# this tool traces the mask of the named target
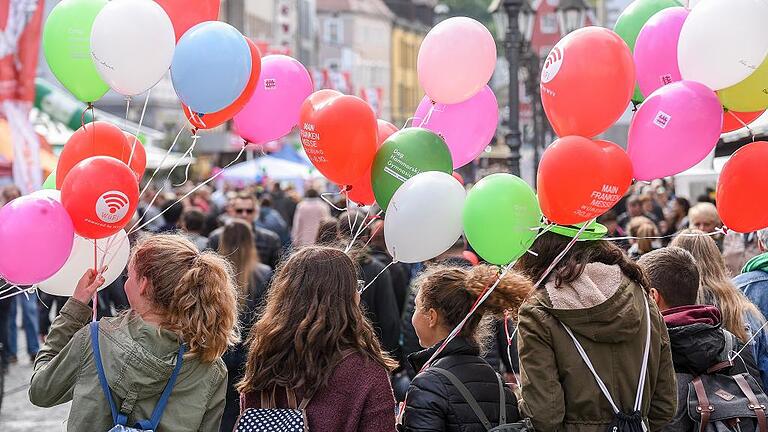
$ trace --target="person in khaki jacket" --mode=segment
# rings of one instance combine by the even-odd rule
[[[519,311],[519,351],[522,387],[521,412],[530,417],[537,432],[560,431],[603,432],[621,418],[642,421],[642,430],[659,431],[676,413],[676,386],[667,329],[654,302],[648,300],[645,278],[641,269],[626,257],[618,247],[599,238],[605,235],[605,228],[598,224],[591,224],[580,237],[592,240],[576,242]],[[537,238],[531,249],[536,255],[526,254],[518,261],[516,268],[538,282],[551,264],[579,231],[579,227],[557,227]],[[607,396],[599,387],[594,375],[577,349],[574,338],[581,346],[618,410],[617,414]],[[636,399],[640,375],[644,376],[641,399]],[[647,370],[641,373],[647,345]],[[572,339],[565,326],[573,333]]]
[[[104,373],[117,410],[127,417],[127,425],[132,427],[139,421],[149,419],[174,369],[181,344],[186,348],[181,368],[156,432],[218,431],[225,404],[227,370],[221,358],[226,349],[240,339],[237,324],[237,300],[229,264],[213,252],[201,253],[189,240],[177,235],[162,235],[148,238],[137,246],[128,266],[129,277],[124,286],[132,309],[112,318],[101,319],[98,326],[98,338]],[[105,279],[90,269],[84,276],[52,326],[45,344],[36,359],[29,394],[30,401],[37,406],[49,407],[72,401],[66,430],[81,432],[102,432],[112,429],[114,422],[110,407],[100,384],[94,359],[89,326],[91,308],[86,304]]]

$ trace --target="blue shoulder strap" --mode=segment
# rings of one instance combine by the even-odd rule
[[[159,424],[177,378],[180,372],[186,347],[183,343],[179,349],[176,364],[167,384],[149,420],[142,420],[137,423],[137,427],[147,430],[156,430]],[[126,426],[127,421],[127,416],[119,412],[113,399],[106,379],[100,354],[98,336],[98,322],[92,322],[90,325],[90,330],[95,362],[100,383],[105,396],[110,406],[114,424]]]
[[[113,420],[114,425],[121,425],[125,426],[127,422],[127,416],[119,412],[113,399],[107,381],[104,370],[100,353],[98,333],[98,322],[92,322],[90,325],[90,331],[93,353],[98,376],[104,395],[109,404]]]
[[[183,361],[183,355],[185,351],[185,345],[181,344],[178,352],[176,364],[167,384],[152,414],[151,420],[142,420],[137,423],[137,426],[143,429],[152,430],[156,430],[159,424],[177,378],[181,369]]]

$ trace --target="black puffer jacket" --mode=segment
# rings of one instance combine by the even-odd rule
[[[713,306],[691,305],[669,309],[662,312],[669,334],[671,351],[676,375],[678,396],[677,413],[671,422],[662,429],[666,432],[685,432],[694,430],[694,426],[687,413],[688,386],[694,377],[706,373],[707,369],[728,359],[728,351],[739,352],[744,345],[733,335],[721,327],[721,312]],[[736,358],[732,367],[718,372],[723,374],[734,375],[747,372],[754,377],[757,382],[761,384],[760,375],[750,349],[741,350],[740,358]],[[727,349],[732,344],[732,350]]]
[[[401,430],[406,432],[429,431],[464,432],[486,432],[485,428],[469,405],[458,391],[445,376],[430,368],[417,375],[411,383],[406,400],[406,407]],[[449,343],[433,364],[454,374],[469,390],[493,426],[497,426],[499,419],[499,386],[496,372],[479,355],[479,349],[460,336]],[[516,399],[509,388],[505,388],[506,400],[507,423],[517,422],[519,418]],[[440,343],[431,348],[410,355],[409,360],[416,371],[420,369],[436,350]]]

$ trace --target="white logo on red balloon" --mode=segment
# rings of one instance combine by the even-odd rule
[[[116,223],[122,220],[128,213],[130,201],[126,195],[119,191],[108,191],[100,196],[96,203],[96,208],[95,208],[97,216],[101,221],[108,223]]]
[[[542,83],[547,83],[553,80],[559,71],[562,65],[564,58],[564,52],[556,45],[549,54],[545,61],[544,66],[542,71],[541,80]]]

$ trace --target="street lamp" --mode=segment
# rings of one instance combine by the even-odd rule
[[[577,29],[583,27],[586,19],[586,14],[590,7],[582,0],[560,0],[558,7],[556,8],[556,12],[562,37]]]
[[[519,30],[520,26],[520,13],[524,3],[524,0],[494,0],[488,10],[493,16],[499,38],[504,40],[505,46],[505,54],[509,67],[508,105],[509,109],[508,128],[505,138],[505,143],[511,152],[507,162],[509,173],[520,176],[520,157],[521,135],[519,124],[519,82],[518,73],[520,57],[521,34]]]

